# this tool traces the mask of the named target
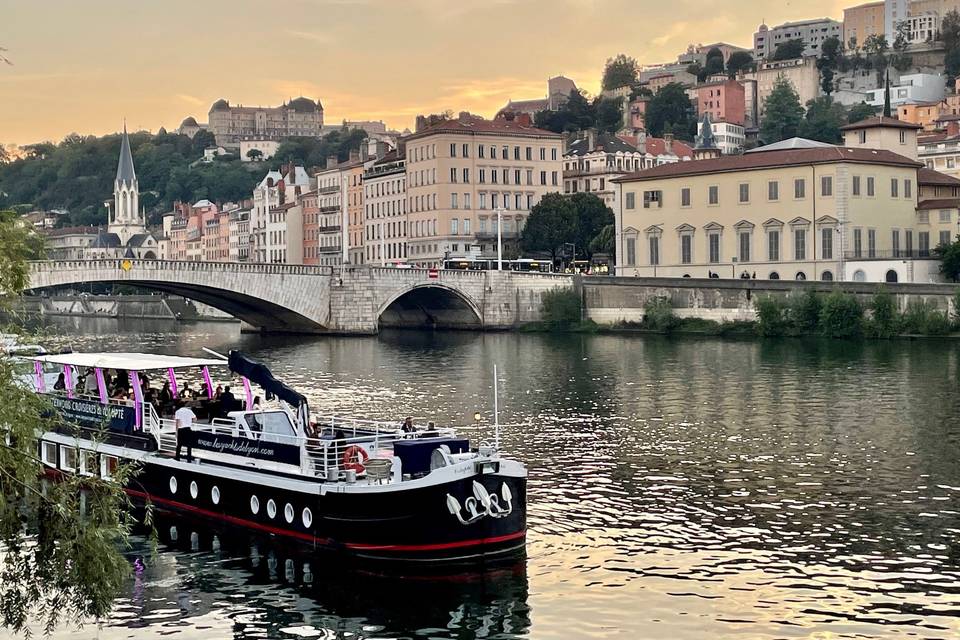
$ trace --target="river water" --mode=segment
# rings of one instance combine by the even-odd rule
[[[617,336],[396,332],[368,338],[240,337],[234,325],[118,325],[112,321],[69,321],[60,327],[77,349],[142,350],[197,355],[203,345],[220,351],[238,347],[271,364],[276,374],[308,394],[314,412],[470,425],[476,411],[488,416],[492,402],[491,369],[499,364],[504,450],[529,464],[529,542],[526,560],[471,575],[376,575],[325,564],[265,539],[176,519],[160,520],[161,552],[138,571],[109,621],[62,637],[143,638],[625,638],[955,638],[960,636],[960,403],[960,343],[934,341],[855,343],[793,340],[773,341]],[[145,543],[138,539],[129,556],[139,566]]]

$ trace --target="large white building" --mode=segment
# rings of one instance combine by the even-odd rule
[[[406,176],[405,159],[402,150],[389,152],[364,171],[363,178],[364,200],[364,239],[365,263],[377,265],[404,263],[407,256],[407,222]]]
[[[754,58],[759,61],[774,56],[777,46],[791,40],[802,40],[805,45],[803,56],[819,56],[822,42],[830,37],[843,38],[843,23],[829,18],[822,18],[793,22],[789,22],[770,28],[765,24],[761,24],[754,36]]]
[[[725,156],[742,152],[745,142],[745,128],[741,125],[720,120],[722,121],[711,122],[711,127],[716,146]],[[703,123],[702,121],[698,123],[697,135],[702,137]]]
[[[902,75],[896,85],[890,86],[890,101],[893,108],[903,104],[919,102],[939,102],[945,98],[946,77],[941,74],[927,74],[919,73]],[[885,100],[885,87],[880,87],[869,92],[870,96],[866,103],[876,107],[883,107]]]

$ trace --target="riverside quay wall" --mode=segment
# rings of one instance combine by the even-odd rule
[[[811,290],[826,294],[838,288],[859,298],[865,305],[881,286],[893,296],[900,311],[904,311],[912,300],[921,300],[933,305],[938,309],[954,313],[954,295],[960,288],[960,284],[880,283],[729,279],[594,277],[576,278],[574,285],[581,293],[585,319],[601,324],[643,321],[645,303],[654,298],[666,298],[670,300],[677,317],[684,318],[690,317],[719,321],[756,320],[755,301],[758,296],[786,297]]]

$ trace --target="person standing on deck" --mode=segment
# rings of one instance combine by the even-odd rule
[[[98,392],[98,383],[96,374],[94,368],[89,368],[84,380],[84,391],[86,395],[96,395]]]
[[[193,411],[181,400],[178,404],[179,407],[175,413],[174,417],[177,433],[177,442],[175,454],[175,459],[179,461],[181,448],[186,445],[187,453],[187,461],[192,463],[192,425],[196,417]]]

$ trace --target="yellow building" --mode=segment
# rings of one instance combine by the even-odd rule
[[[851,39],[854,39],[858,46],[862,46],[868,37],[876,34],[883,35],[885,27],[884,14],[884,1],[878,1],[845,8],[843,18],[843,46],[847,46]]]
[[[407,138],[406,182],[408,205],[407,262],[420,266],[438,266],[447,256],[463,256],[471,253],[496,254],[497,228],[497,209],[501,212],[503,244],[515,245],[530,209],[547,193],[562,190],[562,140],[560,135],[534,127],[527,118],[487,120],[464,113],[457,118],[434,121]]]
[[[939,229],[918,222],[918,170],[922,165],[914,159],[885,149],[841,147],[800,139],[794,139],[735,156],[660,166],[619,179],[616,208],[618,275],[782,279],[926,281],[936,278],[936,262],[926,259],[939,240]],[[862,130],[899,145],[898,129],[866,127]],[[860,129],[847,132],[859,139]],[[916,129],[900,129],[914,135]]]

